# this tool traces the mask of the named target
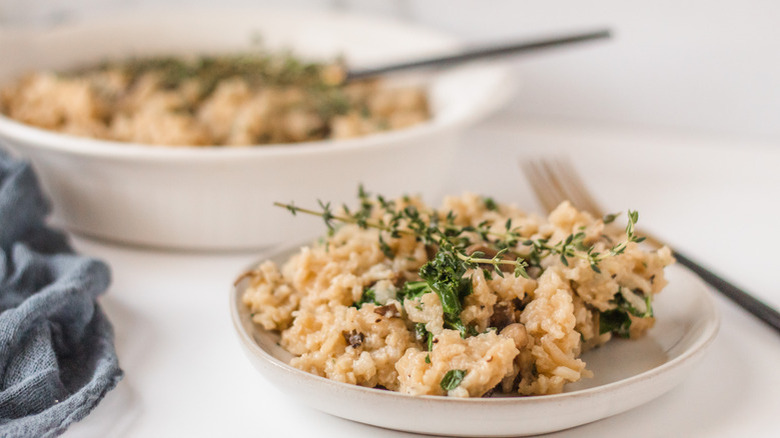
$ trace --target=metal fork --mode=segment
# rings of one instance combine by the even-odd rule
[[[542,206],[548,213],[558,206],[561,202],[568,200],[579,209],[587,211],[597,217],[604,217],[605,213],[591,195],[569,160],[561,158],[555,159],[543,159],[522,161],[521,165],[526,177]],[[780,332],[780,313],[747,292],[718,276],[669,245],[674,255],[678,262],[695,273],[707,283],[740,306]],[[636,233],[645,236],[647,243],[658,248],[667,245],[660,239],[638,229]]]

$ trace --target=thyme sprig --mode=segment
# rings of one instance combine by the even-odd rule
[[[508,219],[503,232],[491,230],[486,221],[474,226],[456,226],[454,212],[448,212],[443,222],[435,211],[424,215],[414,206],[407,206],[402,209],[396,209],[395,201],[388,201],[379,194],[376,198],[376,203],[372,202],[361,185],[358,196],[361,201],[361,208],[353,213],[346,205],[342,206],[343,214],[334,213],[331,204],[318,200],[319,210],[301,207],[291,203],[274,202],[275,206],[285,208],[293,214],[302,213],[322,217],[330,235],[335,232],[334,222],[356,225],[364,229],[371,228],[388,233],[391,238],[398,238],[402,235],[414,236],[417,240],[429,245],[451,247],[456,250],[471,243],[464,233],[475,233],[484,241],[495,245],[499,250],[497,254],[490,258],[484,258],[484,253],[478,252],[467,254],[463,251],[455,251],[456,257],[469,266],[491,265],[498,274],[504,276],[499,266],[506,265],[514,266],[516,275],[528,276],[525,268],[529,266],[525,259],[510,260],[501,258],[516,246],[521,237],[519,228],[512,228],[512,220]],[[382,219],[370,220],[375,204],[390,216],[389,220]],[[380,245],[388,258],[394,258],[384,237],[380,233]],[[402,227],[405,220],[406,228]]]
[[[561,241],[553,245],[550,244],[548,239],[525,240],[523,246],[531,247],[531,251],[528,256],[532,264],[538,265],[543,258],[552,255],[557,255],[564,266],[569,266],[568,258],[577,258],[587,261],[593,272],[602,273],[597,264],[606,258],[616,256],[624,253],[630,243],[641,243],[646,239],[635,234],[635,226],[639,218],[639,212],[628,209],[628,219],[625,232],[627,238],[603,252],[596,251],[594,246],[587,246],[584,241],[586,237],[582,226],[577,233],[571,234]],[[609,215],[609,223],[613,222],[616,215]]]
[[[331,204],[318,201],[320,209],[316,210],[278,202],[273,205],[289,210],[294,216],[298,212],[322,217],[330,235],[336,230],[334,222],[356,225],[363,229],[372,228],[388,234],[390,238],[398,238],[402,235],[414,236],[417,240],[452,254],[460,260],[466,268],[482,268],[487,277],[491,278],[491,271],[503,277],[502,266],[512,266],[514,275],[529,278],[527,267],[539,267],[543,259],[556,255],[564,266],[569,266],[569,259],[576,258],[586,261],[594,272],[601,273],[599,263],[606,258],[623,254],[631,242],[640,243],[646,239],[635,234],[635,226],[639,218],[638,212],[629,210],[625,232],[626,238],[604,251],[597,251],[596,247],[585,242],[586,236],[583,227],[555,244],[546,238],[528,239],[523,240],[519,227],[513,227],[511,218],[504,223],[504,231],[495,231],[487,221],[474,226],[459,226],[455,224],[455,214],[451,211],[446,213],[443,220],[436,210],[424,214],[411,204],[399,209],[394,201],[389,201],[380,195],[373,198],[360,186],[358,194],[360,208],[353,213],[347,206],[343,206],[343,214],[334,213]],[[486,257],[484,252],[478,251],[468,254],[465,248],[472,243],[467,233],[474,233],[485,243],[495,247],[498,251],[491,257]],[[389,259],[394,256],[385,236],[380,233],[379,242],[382,250]],[[387,218],[372,219],[373,209],[379,207]],[[529,248],[527,253],[522,253],[518,250],[520,246]],[[609,222],[613,221],[616,215],[610,215]]]

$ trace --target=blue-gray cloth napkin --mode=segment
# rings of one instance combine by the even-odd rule
[[[0,149],[0,437],[51,437],[63,433],[69,425],[84,418],[122,377],[114,347],[112,326],[96,302],[96,297],[105,291],[110,281],[110,272],[105,264],[97,260],[74,254],[63,234],[47,227],[44,220],[50,208],[29,165],[10,157]]]

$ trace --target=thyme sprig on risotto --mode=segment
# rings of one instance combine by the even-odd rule
[[[288,52],[277,53],[260,50],[232,55],[208,56],[189,58],[166,56],[133,59],[122,62],[105,62],[97,66],[90,66],[65,73],[69,77],[82,76],[94,70],[101,71],[119,70],[124,73],[130,84],[136,84],[144,75],[153,74],[162,89],[175,90],[185,86],[196,85],[198,89],[198,100],[188,103],[188,109],[194,111],[200,101],[211,95],[224,80],[240,79],[253,88],[264,86],[284,88],[289,87],[300,87],[304,90],[322,119],[327,120],[350,111],[352,104],[341,86],[345,69],[341,59],[332,64],[305,61]]]
[[[640,243],[646,239],[635,234],[635,227],[640,214],[636,211],[629,210],[625,233],[626,239],[616,244],[606,251],[602,252],[595,251],[595,246],[588,246],[583,242],[586,236],[582,228],[577,233],[571,234],[565,239],[553,245],[550,244],[548,239],[525,240],[522,245],[532,247],[528,257],[532,265],[538,265],[542,258],[552,255],[558,255],[562,264],[569,266],[568,258],[579,258],[587,261],[594,272],[601,273],[598,263],[607,258],[623,254],[630,242]],[[610,222],[614,220],[614,215],[610,215],[612,219]]]
[[[321,217],[331,235],[336,231],[336,223],[354,224],[363,229],[373,228],[379,230],[379,246],[389,259],[396,257],[386,239],[396,239],[404,235],[413,237],[436,251],[435,256],[419,269],[421,281],[407,282],[397,294],[401,301],[418,298],[427,293],[436,293],[442,305],[445,328],[456,330],[465,338],[476,333],[475,327],[465,326],[460,317],[463,301],[472,291],[471,279],[464,277],[469,269],[480,269],[488,280],[494,274],[504,277],[503,267],[511,267],[514,275],[529,278],[527,267],[541,268],[542,259],[556,255],[564,265],[569,266],[569,258],[577,258],[587,261],[593,271],[600,273],[599,263],[603,260],[623,253],[630,242],[640,242],[645,239],[635,235],[635,225],[638,220],[638,212],[629,210],[626,239],[601,252],[585,243],[586,235],[583,228],[554,244],[548,238],[524,239],[519,227],[513,227],[511,218],[506,220],[502,231],[498,231],[486,221],[474,226],[458,226],[453,211],[442,214],[436,210],[421,212],[405,198],[403,207],[379,195],[372,197],[360,186],[358,191],[359,207],[355,212],[344,204],[341,213],[335,213],[330,203],[318,201],[320,210],[299,207],[293,204],[275,203],[276,206],[285,208],[293,214],[304,213]],[[355,306],[374,301],[372,291],[368,291]],[[498,209],[497,203],[486,201],[486,208]],[[480,249],[470,251],[470,246],[479,243]],[[528,247],[528,253],[518,252],[520,247]],[[487,256],[487,250],[493,252],[492,258]]]
[[[375,204],[367,200],[369,196],[360,188],[361,208],[353,213],[346,205],[342,207],[344,214],[335,214],[330,203],[318,201],[321,210],[316,210],[297,206],[292,202],[288,204],[275,202],[274,205],[288,210],[294,215],[301,213],[318,216],[322,218],[330,234],[335,232],[335,222],[358,225],[362,229],[372,228],[388,233],[391,238],[398,238],[402,235],[410,235],[427,245],[435,246],[440,251],[449,251],[463,263],[466,268],[475,268],[481,265],[490,265],[497,274],[503,277],[503,271],[499,268],[504,265],[513,266],[515,275],[529,278],[526,269],[530,264],[520,255],[514,261],[502,258],[520,239],[519,228],[511,228],[511,219],[506,222],[506,232],[497,232],[489,230],[489,224],[484,222],[475,226],[458,226],[454,223],[455,217],[454,212],[448,212],[443,222],[435,211],[424,216],[415,206],[407,206],[402,209],[395,209],[395,203],[378,196],[376,204],[390,215],[390,219],[369,220]],[[475,233],[486,243],[492,244],[501,249],[492,258],[486,258],[484,252],[479,251],[469,254],[464,249],[472,243],[466,233]],[[380,247],[387,258],[394,258],[392,251],[384,236],[380,234],[379,239]],[[539,247],[544,250],[555,251],[555,248]],[[488,275],[490,271],[483,269]]]
[[[455,215],[451,210],[443,215],[436,211],[420,212],[413,204],[399,208],[394,201],[385,199],[380,194],[373,198],[360,185],[358,193],[360,208],[353,212],[344,204],[342,214],[334,213],[331,204],[319,201],[319,211],[278,202],[273,205],[285,208],[293,214],[303,213],[322,217],[330,235],[335,231],[337,222],[356,225],[363,229],[372,228],[380,231],[379,240],[380,248],[387,257],[393,259],[394,255],[386,239],[410,235],[441,252],[448,254],[458,259],[463,271],[480,268],[489,280],[493,273],[503,277],[504,272],[501,268],[505,266],[512,268],[514,275],[529,278],[527,267],[541,267],[541,260],[556,255],[564,265],[569,266],[569,258],[577,258],[587,261],[593,271],[600,273],[599,263],[604,259],[624,253],[629,243],[640,243],[646,239],[635,234],[635,226],[639,218],[638,212],[629,210],[625,232],[626,238],[604,251],[596,251],[595,246],[585,244],[586,235],[583,227],[555,244],[546,238],[528,239],[523,240],[519,227],[513,227],[511,218],[504,223],[504,231],[497,231],[486,221],[474,226],[458,226],[455,222]],[[473,243],[468,234],[474,234],[481,239],[479,243],[495,247],[496,253],[489,258],[484,251],[467,252],[467,248]],[[385,216],[371,220],[375,208],[379,208]],[[517,251],[520,246],[529,248],[527,254]],[[610,215],[610,222],[615,219],[615,215]]]

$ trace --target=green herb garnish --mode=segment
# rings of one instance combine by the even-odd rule
[[[359,300],[351,306],[360,309],[363,304],[370,303],[377,305],[381,305],[376,299],[376,294],[374,288],[366,288],[363,292]]]
[[[623,338],[628,338],[630,334],[631,319],[626,311],[622,309],[614,309],[602,312],[601,311],[599,322],[600,334],[603,334],[611,332]]]
[[[427,330],[424,323],[416,323],[414,327],[415,332],[415,336],[419,342],[424,342],[428,351],[433,351],[433,334]]]
[[[104,70],[118,68],[126,74],[132,82],[136,81],[142,76],[151,72],[158,75],[162,88],[175,89],[188,79],[195,79],[200,82],[202,95],[209,95],[220,81],[233,78],[240,78],[253,86],[265,85],[278,86],[304,86],[312,90],[323,89],[328,91],[332,89],[323,81],[322,74],[325,64],[301,61],[290,53],[273,54],[257,51],[258,52],[218,56],[203,56],[192,59],[167,56],[140,58],[119,63],[107,62],[97,68]],[[79,69],[72,73],[79,74],[91,69]]]
[[[459,317],[462,310],[462,300],[472,292],[472,284],[470,279],[463,277],[467,267],[452,252],[439,250],[434,258],[420,268],[419,275],[425,280],[427,284],[437,295],[441,302],[444,314],[444,327],[458,330],[463,338],[468,337],[468,330]]]
[[[489,197],[483,197],[482,200],[484,204],[485,208],[486,208],[491,211],[498,211],[498,205],[493,198]]]
[[[426,293],[433,292],[432,290],[426,281],[414,281],[405,283],[401,289],[397,293],[397,299],[402,302],[408,299],[415,299],[420,297]]]
[[[429,262],[420,269],[420,275],[426,280],[422,281],[407,282],[397,295],[401,301],[418,298],[427,293],[436,293],[442,304],[444,315],[444,327],[460,331],[461,337],[466,338],[471,332],[468,327],[463,324],[460,318],[463,298],[471,293],[471,280],[462,276],[464,272],[458,273],[452,269],[463,264],[451,264],[452,261],[442,261],[447,255],[439,256],[446,253],[438,252],[434,260]],[[446,267],[441,264],[451,263]]]
[[[615,221],[615,220],[619,215],[621,213],[612,213],[605,215],[602,219],[603,223],[605,224],[609,224]]]
[[[451,370],[446,373],[442,379],[440,385],[443,390],[448,391],[452,390],[458,387],[462,381],[465,376],[467,372],[466,370]]]
[[[601,312],[599,320],[599,328],[600,334],[612,332],[621,337],[626,338],[630,336],[631,319],[629,315],[641,318],[646,318],[654,316],[651,304],[652,298],[651,294],[646,295],[626,290],[622,287],[612,300],[615,304],[617,308]],[[631,294],[638,299],[642,301],[637,304],[643,304],[643,309],[638,307],[627,299],[625,294]]]

